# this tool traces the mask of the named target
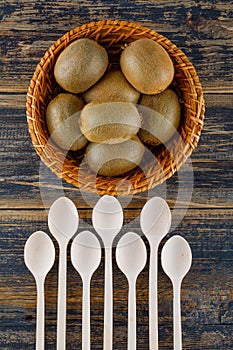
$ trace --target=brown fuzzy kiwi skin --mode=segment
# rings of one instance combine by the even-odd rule
[[[165,90],[171,83],[174,77],[174,67],[173,63],[165,49],[158,43],[148,38],[141,38],[129,44],[123,51],[120,58],[120,63],[121,69],[126,78],[135,89],[144,94],[156,94]]]
[[[177,94],[173,90],[169,88],[159,94],[153,95],[142,95],[140,102],[139,104],[148,108],[143,109],[143,106],[140,110],[143,116],[143,123],[138,135],[143,142],[156,146],[162,143],[166,142],[173,136],[174,132],[174,128],[178,129],[181,119],[181,106]]]
[[[108,66],[108,55],[105,49],[93,40],[86,38],[82,38],[73,42],[66,48],[62,52],[59,56],[55,64],[54,71],[54,75],[57,82],[63,89],[69,92],[78,94],[87,90],[99,80],[105,72]]]
[[[118,176],[127,172],[133,169],[139,165],[142,159],[145,150],[144,146],[137,136],[136,136],[131,139],[121,143],[111,145],[107,144],[99,143],[89,143],[86,150],[86,156],[87,162],[91,170],[100,175],[105,176],[111,177]]]
[[[81,112],[80,121],[80,129],[87,139],[92,142],[112,144],[123,142],[131,138],[137,134],[142,124],[142,118],[134,104],[128,102],[116,101],[93,101],[86,105]]]
[[[117,71],[112,71],[105,73],[103,77],[93,86],[82,95],[86,103],[98,100],[116,100],[130,102],[135,104],[139,101],[140,94],[126,79],[122,72],[119,70],[115,70]]]
[[[88,142],[81,132],[79,124],[80,113],[77,113],[83,108],[84,104],[83,100],[76,96],[68,93],[61,93],[51,100],[46,110],[46,121],[49,133],[56,144],[61,148],[67,150],[71,150],[76,151],[84,147]]]

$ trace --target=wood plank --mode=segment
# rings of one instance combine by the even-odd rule
[[[233,345],[232,332],[233,321],[232,314],[233,310],[232,305],[233,296],[232,292],[233,278],[231,273],[233,260],[232,231],[232,211],[220,210],[189,210],[178,231],[183,236],[190,242],[193,252],[193,263],[190,273],[185,277],[182,287],[182,317],[184,344],[185,349],[218,349],[231,350]],[[47,231],[47,213],[43,210],[1,210],[0,264],[0,295],[1,349],[30,349],[34,347],[35,337],[35,318],[36,294],[34,281],[23,261],[23,250],[25,242],[30,233],[38,228]],[[81,280],[73,268],[68,257],[67,347],[71,350],[81,346],[81,305],[82,291]],[[124,349],[126,345],[127,330],[126,326],[127,318],[127,282],[116,266],[115,258],[113,258],[114,274],[114,340],[116,349]],[[159,319],[160,349],[172,350],[172,295],[171,284],[163,272],[159,263]],[[93,278],[91,291],[92,331],[93,349],[102,349],[103,315],[103,293],[104,259]],[[137,283],[138,317],[138,349],[143,350],[147,349],[148,338],[148,263],[139,278]],[[57,260],[46,281],[46,348],[53,349],[55,344],[56,330]],[[138,219],[132,222],[133,210],[125,210],[126,222],[135,232],[139,233]],[[84,210],[80,213],[83,220],[91,217],[91,211]],[[81,221],[81,230],[88,227],[86,221]]]
[[[63,191],[81,207],[86,208],[97,200],[97,196],[88,196],[72,186],[60,182],[49,170],[44,174],[44,185],[39,188],[39,171],[40,161],[34,150],[28,133],[25,112],[25,96],[16,94],[0,94],[0,101],[1,125],[0,132],[1,158],[1,173],[0,177],[1,187],[1,208],[39,208],[48,207],[56,197],[62,195]],[[233,94],[221,94],[217,95],[206,94],[206,109],[205,124],[198,147],[193,153],[191,158],[194,172],[194,183],[193,196],[190,205],[195,208],[212,207],[233,207],[232,175],[233,171],[232,144],[233,125],[232,116],[232,108]],[[124,206],[128,203],[132,207],[141,207],[147,198],[156,195],[164,196],[167,191],[167,197],[172,205],[177,202],[181,207],[189,200],[184,196],[177,200],[178,189],[183,186],[190,186],[190,169],[183,166],[178,175],[176,174],[163,185],[157,187],[151,191],[130,198],[121,198]],[[46,203],[42,203],[40,190],[44,190],[46,197]]]
[[[188,239],[192,247],[194,258],[203,259],[233,259],[233,243],[231,238],[233,231],[233,209],[189,209],[183,219],[175,229],[172,225],[173,230],[169,235],[176,233],[183,235]],[[0,214],[2,229],[2,233],[0,239],[1,244],[4,250],[2,257],[8,260],[14,254],[16,255],[15,259],[19,262],[22,257],[23,252],[20,247],[27,238],[32,232],[40,229],[48,232],[47,220],[48,210],[32,210],[1,210]],[[140,234],[140,213],[141,209],[124,209],[124,225],[122,233],[132,230]],[[80,219],[79,231],[86,229],[93,231],[91,220],[92,210],[88,209],[82,209],[78,208]],[[15,266],[8,266],[8,272],[11,273]],[[172,212],[174,222],[176,218],[174,213]],[[11,247],[11,242],[14,242],[14,246]]]
[[[2,67],[0,86],[0,92],[26,92],[31,78],[38,62],[50,45],[66,32],[82,24],[97,20],[117,18],[122,20],[135,21],[156,30],[167,37],[183,50],[195,66],[205,90],[212,91],[233,92],[231,65],[232,61],[233,38],[232,29],[232,6],[231,2],[223,0],[216,2],[203,0],[198,2],[180,0],[173,4],[166,1],[148,1],[142,0],[130,1],[122,0],[112,11],[112,5],[103,1],[93,3],[87,0],[81,2],[48,1],[38,4],[30,1],[18,2],[11,0],[3,5],[1,28],[2,34],[0,45],[2,49],[1,61]]]

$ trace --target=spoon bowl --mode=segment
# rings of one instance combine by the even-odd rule
[[[116,259],[118,266],[128,279],[132,279],[137,278],[138,275],[142,270],[145,267],[147,256],[146,248],[144,243],[140,237],[136,234],[132,232],[128,232],[122,236],[117,245],[116,252]]]
[[[168,232],[170,228],[171,224],[171,212],[169,207],[165,200],[159,197],[154,197],[147,201],[143,208],[141,212],[140,218],[140,222],[141,228],[144,234],[150,242],[151,241],[160,242],[163,238]]]
[[[50,231],[58,242],[64,241],[69,241],[73,237],[76,232],[78,228],[79,222],[79,218],[77,214],[77,210],[75,205],[69,198],[65,197],[60,197],[54,202],[50,208],[48,216],[48,224]]]
[[[35,278],[35,279],[40,278],[45,278],[45,277],[52,267],[54,263],[55,257],[55,249],[52,241],[48,235],[42,231],[36,231],[29,237],[25,245],[24,252],[24,257],[25,263],[27,267]]]
[[[90,277],[98,267],[100,263],[101,259],[101,249],[100,242],[94,234],[89,231],[83,231],[76,236],[72,243],[71,248],[71,260],[73,265],[80,275],[82,277]]]
[[[96,231],[99,235],[103,241],[105,249],[112,247],[112,243],[115,237],[120,231],[123,224],[123,211],[120,203],[114,196],[105,195],[99,199],[95,206],[93,210],[92,218],[93,226]]]
[[[183,237],[176,235],[170,238],[165,244],[162,250],[161,255],[161,261],[163,269],[168,276],[172,281],[176,280],[181,281],[188,272],[191,266],[192,262],[192,254],[191,249],[187,241]]]

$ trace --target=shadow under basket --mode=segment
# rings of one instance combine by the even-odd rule
[[[131,22],[112,20],[104,20],[83,25],[67,33],[55,42],[45,54],[36,68],[28,90],[27,99],[27,118],[30,135],[36,151],[45,165],[59,177],[80,189],[101,195],[130,195],[150,190],[172,176],[185,162],[197,146],[204,123],[204,101],[202,88],[194,67],[182,51],[165,37],[150,29]],[[112,178],[100,176],[93,173],[86,163],[85,150],[77,152],[67,152],[61,149],[49,139],[45,118],[45,113],[48,103],[61,91],[54,78],[53,69],[59,55],[71,42],[81,38],[89,38],[96,41],[106,49],[109,55],[109,61],[113,65],[118,62],[124,45],[140,38],[149,38],[159,43],[166,50],[173,62],[175,69],[175,77],[172,84],[179,96],[182,108],[182,120],[179,129],[179,134],[172,138],[166,146],[151,148],[146,151],[147,155],[139,166],[124,175]]]

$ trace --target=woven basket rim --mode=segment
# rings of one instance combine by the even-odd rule
[[[204,96],[200,81],[196,71],[194,67],[185,54],[174,44],[169,39],[153,30],[132,22],[116,20],[101,20],[103,21],[92,22],[79,26],[66,33],[55,42],[45,53],[38,64],[36,68],[30,83],[27,94],[26,110],[28,126],[33,145],[37,153],[45,164],[59,177],[64,179],[68,182],[89,192],[94,192],[100,194],[123,195],[140,193],[150,189],[161,183],[172,176],[184,164],[186,160],[197,146],[203,128],[205,107],[204,102]],[[146,177],[147,183],[139,179],[135,182],[135,186],[127,189],[122,193],[116,192],[115,187],[116,183],[124,180],[121,178],[106,178],[101,176],[97,176],[95,185],[92,178],[91,182],[83,183],[81,187],[79,183],[74,180],[72,172],[70,169],[75,168],[72,162],[65,160],[64,170],[58,172],[51,159],[44,155],[44,146],[43,142],[47,142],[46,137],[38,133],[35,115],[37,98],[36,93],[39,88],[46,69],[51,66],[51,59],[54,55],[62,46],[66,46],[76,39],[79,34],[85,32],[88,38],[87,34],[98,35],[107,27],[111,27],[111,32],[116,33],[121,30],[127,28],[133,33],[138,31],[139,35],[153,36],[152,40],[158,41],[166,50],[172,59],[183,62],[185,73],[188,75],[187,80],[193,91],[196,96],[197,111],[191,111],[195,114],[192,118],[196,124],[194,124],[193,142],[187,143],[184,141],[185,146],[181,153],[170,165],[170,169],[160,179],[155,178],[155,174],[151,173]],[[126,174],[123,179],[130,179],[130,175]],[[59,149],[55,151],[59,154],[64,153]],[[105,36],[109,35],[108,29]]]

